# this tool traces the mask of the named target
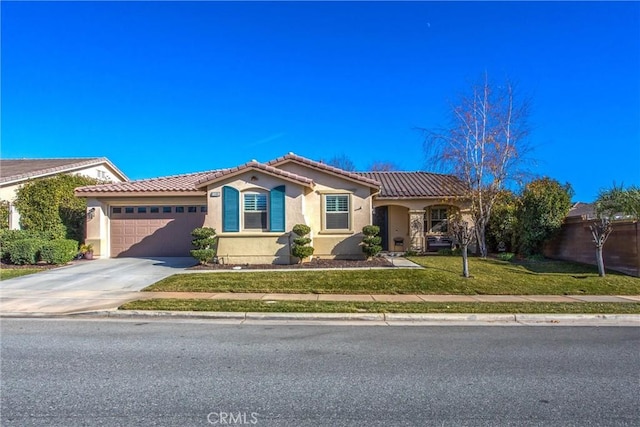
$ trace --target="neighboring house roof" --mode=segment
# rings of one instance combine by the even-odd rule
[[[0,184],[14,183],[34,178],[38,178],[61,173],[65,173],[103,164],[107,165],[122,180],[127,181],[128,179],[120,170],[105,157],[98,158],[32,159],[0,159]]]
[[[590,203],[577,202],[572,206],[567,215],[567,217],[581,217],[584,219],[591,219],[596,218],[596,210],[594,204]]]
[[[227,178],[247,171],[248,170],[258,170],[284,179],[290,181],[309,187],[313,187],[314,183],[312,179],[286,171],[285,171],[253,160],[243,165],[228,169],[217,171],[199,180],[195,185],[199,188],[205,187],[208,185],[221,179]]]
[[[380,186],[380,182],[375,179],[367,177],[359,173],[346,171],[326,164],[308,159],[297,155],[293,153],[288,153],[287,155],[277,158],[266,163],[268,166],[277,166],[292,161],[309,167],[354,181],[365,184],[371,187],[377,188]]]
[[[448,175],[424,172],[404,172],[391,171],[387,172],[360,172],[359,174],[367,178],[381,183],[381,189],[376,198],[392,198],[396,199],[409,198],[419,198],[442,197],[460,196],[465,194],[465,186],[459,179],[452,175]]]

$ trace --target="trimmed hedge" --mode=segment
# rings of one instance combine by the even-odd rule
[[[60,239],[47,242],[43,244],[40,254],[41,259],[49,264],[66,264],[75,258],[78,252],[78,242],[70,239]]]
[[[9,249],[11,243],[19,240],[32,239],[39,239],[44,241],[48,241],[56,239],[56,233],[49,231],[23,230],[14,230],[2,229],[0,232],[0,256],[3,261],[7,262],[11,262],[10,258]]]
[[[38,238],[29,238],[27,239],[17,240],[7,244],[5,249],[8,253],[8,257],[10,262],[17,265],[31,264],[35,264],[38,262],[41,250],[46,241]]]

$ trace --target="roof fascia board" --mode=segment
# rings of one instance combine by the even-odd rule
[[[118,197],[128,198],[154,196],[152,197],[175,196],[206,196],[208,192],[199,190],[189,191],[123,191],[125,192],[117,191],[98,191],[80,192],[76,190],[74,193],[76,197],[93,198]]]

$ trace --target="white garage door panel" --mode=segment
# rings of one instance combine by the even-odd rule
[[[192,248],[190,232],[195,228],[203,226],[205,214],[201,212],[191,212],[177,213],[173,212],[169,214],[156,213],[152,214],[144,213],[127,214],[121,213],[111,215],[111,257],[184,256],[189,256],[189,252]]]

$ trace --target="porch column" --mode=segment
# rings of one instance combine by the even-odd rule
[[[412,250],[421,251],[425,251],[424,223],[425,210],[409,210],[410,238],[410,246]]]

